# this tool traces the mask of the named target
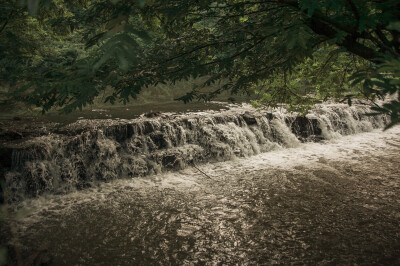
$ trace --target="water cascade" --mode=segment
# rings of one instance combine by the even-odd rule
[[[275,110],[257,110],[247,105],[231,105],[228,110],[185,113],[186,114],[162,113],[150,117],[142,116],[136,119],[80,120],[52,131],[45,135],[16,142],[10,142],[3,148],[10,152],[2,152],[2,162],[7,161],[6,182],[12,198],[17,200],[38,195],[45,192],[62,193],[92,185],[97,182],[130,177],[144,176],[171,170],[177,170],[207,162],[232,160],[236,157],[245,157],[282,148],[297,147],[301,142],[318,141],[371,130],[375,128],[383,127],[387,122],[385,116],[366,116],[370,110],[368,106],[360,105],[349,106],[342,104],[326,104],[316,106],[311,113],[304,117],[289,113],[283,109]]]

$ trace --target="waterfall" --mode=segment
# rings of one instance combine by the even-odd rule
[[[290,113],[282,109],[270,111],[255,109],[248,105],[230,105],[228,110],[197,112],[181,114],[169,113],[162,113],[150,118],[145,116],[135,119],[80,120],[56,130],[52,130],[48,135],[36,137],[15,144],[11,143],[5,148],[11,151],[5,160],[11,161],[5,176],[8,189],[14,200],[19,200],[25,197],[33,197],[45,192],[62,193],[89,186],[100,181],[108,181],[120,178],[143,176],[155,174],[165,171],[176,170],[207,162],[231,160],[237,157],[244,157],[283,148],[297,147],[301,142],[320,141],[383,127],[387,122],[386,116],[366,116],[370,110],[368,106],[359,105],[349,106],[342,104],[330,104],[318,105],[305,117]]]

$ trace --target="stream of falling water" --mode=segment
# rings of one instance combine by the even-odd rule
[[[64,195],[44,195],[17,203],[14,208],[27,210],[28,214],[16,222],[17,232],[13,241],[19,244],[25,258],[37,249],[46,250],[46,255],[53,265],[124,265],[263,264],[400,264],[400,126],[386,131],[378,130],[333,139],[317,143],[301,143],[297,147],[276,150],[245,158],[237,158],[231,161],[204,164],[169,173],[117,180]]]

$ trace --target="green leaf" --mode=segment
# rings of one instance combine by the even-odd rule
[[[346,4],[342,1],[344,0],[325,0],[323,3],[324,6],[328,8],[331,8],[336,11],[338,11]]]
[[[7,248],[3,247],[1,247],[0,250],[0,265],[6,265],[7,261]]]
[[[307,10],[307,13],[309,17],[312,17],[314,13],[314,11],[319,9],[319,3],[317,1],[309,0],[304,0],[300,1],[300,7],[302,11]]]
[[[143,8],[145,6],[146,2],[146,0],[136,0],[137,5],[141,8]]]
[[[129,63],[125,56],[123,54],[119,53],[118,52],[117,56],[119,68],[125,71],[129,68]]]
[[[27,0],[27,5],[28,11],[31,16],[36,16],[38,12],[39,8],[40,0]]]
[[[148,31],[135,28],[133,25],[128,25],[125,27],[125,31],[130,33],[134,34],[143,40],[148,41],[152,40],[151,39],[151,37]]]
[[[400,21],[396,21],[389,23],[389,25],[387,27],[387,29],[391,30],[395,30],[400,32]]]
[[[345,39],[348,34],[349,33],[347,33],[343,31],[338,31],[335,37],[336,43],[341,44]]]

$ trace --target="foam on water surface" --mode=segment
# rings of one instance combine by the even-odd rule
[[[108,200],[113,194],[123,198],[125,192],[133,191],[143,195],[148,195],[149,190],[161,193],[165,190],[201,191],[214,182],[227,184],[243,175],[253,172],[255,174],[265,171],[288,170],[301,166],[318,169],[330,162],[342,162],[355,161],[371,154],[375,156],[384,155],[388,152],[385,148],[390,145],[400,145],[400,127],[398,126],[383,132],[381,128],[369,132],[346,136],[324,142],[314,143],[303,143],[294,148],[282,148],[269,152],[263,153],[246,158],[237,158],[231,161],[210,163],[189,167],[183,170],[142,177],[118,179],[108,183],[98,183],[95,187],[72,192],[64,195],[45,194],[33,199],[27,199],[12,206],[16,209],[26,208],[31,214],[21,221],[29,224],[49,215],[66,215],[71,208],[88,203],[93,204],[107,203],[114,204]]]
[[[385,116],[365,116],[369,110],[367,106],[349,106],[341,104],[317,105],[307,117],[301,117],[287,112],[283,109],[265,110],[257,110],[248,105],[229,105],[229,109],[220,111],[205,111],[182,114],[170,113],[160,113],[151,118],[144,116],[130,120],[125,119],[81,120],[50,132],[46,135],[9,145],[12,151],[11,166],[6,175],[7,185],[13,200],[22,200],[28,197],[35,197],[45,193],[65,193],[90,186],[98,182],[107,182],[121,178],[156,175],[168,171],[177,171],[200,164],[239,159],[279,149],[299,147],[301,143],[333,139],[346,135],[369,131],[375,128],[381,128],[388,122]]]
[[[335,262],[339,264],[366,262],[393,264],[398,258],[396,234],[400,225],[398,213],[400,185],[398,171],[400,144],[400,126],[384,131],[380,129],[354,135],[343,136],[316,143],[310,142],[300,143],[290,148],[280,146],[271,151],[257,154],[249,157],[235,157],[229,161],[198,164],[180,170],[141,177],[119,179],[62,195],[47,193],[13,204],[11,208],[28,210],[29,214],[15,223],[20,243],[27,250],[33,250],[39,246],[47,249],[53,263],[59,265],[92,264],[199,264],[281,264],[302,263],[307,264]]]

